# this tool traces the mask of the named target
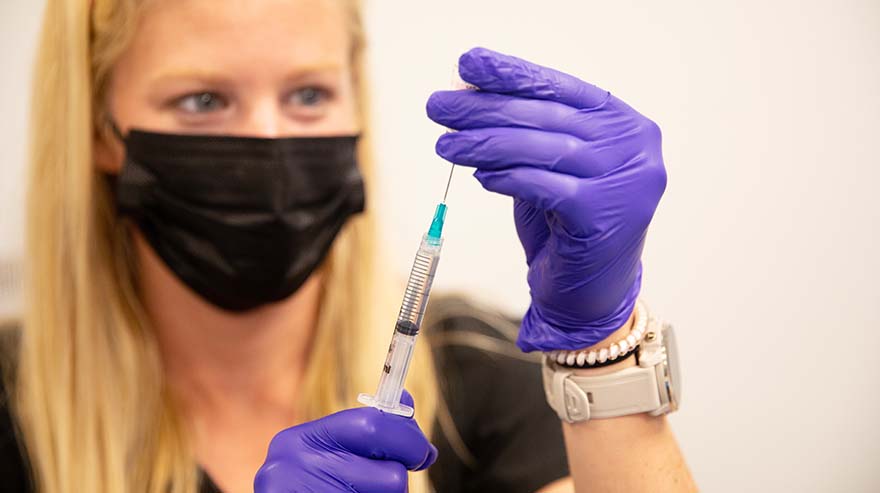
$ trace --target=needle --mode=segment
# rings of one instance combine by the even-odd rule
[[[442,202],[445,204],[448,193],[451,182],[452,177],[455,165],[453,162],[452,167],[451,167],[447,183]]]

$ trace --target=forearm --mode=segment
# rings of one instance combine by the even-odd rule
[[[665,417],[652,417],[646,413],[614,418],[596,419],[574,424],[562,423],[571,473],[577,492],[691,492],[697,490],[671,429]],[[576,370],[577,375],[600,375],[636,365],[636,360],[632,357],[614,365],[588,370]],[[607,346],[607,341],[618,340],[629,332],[632,321],[595,347]]]

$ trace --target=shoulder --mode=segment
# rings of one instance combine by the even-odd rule
[[[474,355],[489,362],[530,366],[540,363],[540,358],[535,353],[529,354],[521,352],[515,343],[519,327],[519,320],[508,317],[495,310],[459,297],[443,297],[433,302],[426,316],[427,333],[436,356],[467,354]]]

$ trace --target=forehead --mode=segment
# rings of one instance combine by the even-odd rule
[[[206,68],[236,70],[251,74],[277,69],[288,70],[293,66],[322,66],[347,64],[349,52],[348,18],[340,0],[153,0],[147,4],[127,54],[144,66],[171,66],[190,69]]]

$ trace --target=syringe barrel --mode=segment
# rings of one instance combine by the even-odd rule
[[[399,406],[404,384],[412,357],[417,337],[413,335],[408,335],[395,331],[390,344],[377,390],[374,399],[374,404],[381,409],[392,409]]]
[[[439,261],[442,244],[442,238],[434,238],[425,234],[415,258],[407,284],[406,289],[396,325],[396,331],[406,335],[415,335],[419,332],[426,307],[437,266]]]

